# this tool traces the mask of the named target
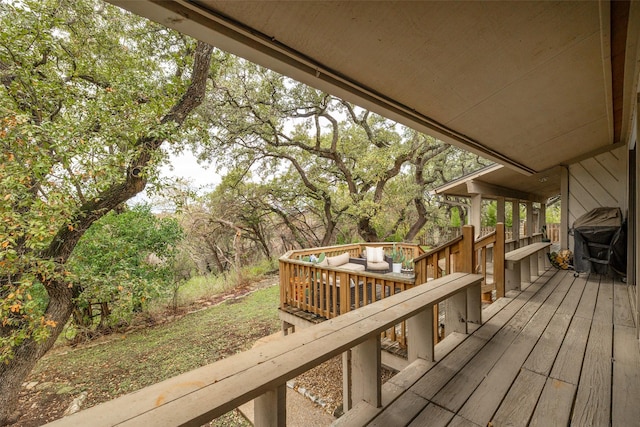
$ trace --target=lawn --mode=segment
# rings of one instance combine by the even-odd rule
[[[21,406],[27,413],[16,426],[36,426],[60,417],[74,398],[86,391],[87,397],[83,404],[84,408],[106,401],[250,348],[256,340],[279,330],[277,309],[279,302],[279,286],[268,286],[243,297],[231,298],[220,304],[184,316],[170,323],[146,328],[126,334],[109,335],[102,341],[72,349],[67,347],[58,348],[41,360],[32,373],[21,393]],[[241,417],[231,412],[212,424],[222,426],[241,426],[248,425]]]

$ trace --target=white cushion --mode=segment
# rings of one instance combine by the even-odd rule
[[[366,247],[366,255],[367,261],[372,262],[383,262],[384,260],[384,249],[381,247]]]
[[[348,252],[335,256],[326,258],[329,266],[339,266],[348,263],[350,257]]]

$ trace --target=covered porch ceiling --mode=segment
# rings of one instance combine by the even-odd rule
[[[550,169],[543,172],[530,175],[521,174],[500,164],[496,164],[482,169],[441,186],[433,190],[432,194],[444,195],[470,198],[478,193],[487,199],[494,199],[501,197],[508,199],[546,203],[548,199],[560,194],[561,170],[559,166]]]
[[[637,98],[638,70],[638,34],[640,30],[640,5],[634,2],[582,1],[542,2],[468,2],[234,1],[190,0],[166,1],[144,0],[136,1],[109,0],[118,5],[256,63],[343,98],[409,126],[503,164],[512,171],[527,175],[550,172],[554,167],[610,149],[612,144],[632,142],[633,111]],[[518,184],[507,171],[495,175],[495,185]]]

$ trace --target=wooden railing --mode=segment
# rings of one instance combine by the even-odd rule
[[[329,257],[347,252],[353,257],[359,257],[365,246],[381,246],[390,251],[392,243],[379,243],[344,245],[291,251],[280,258],[281,309],[294,308],[329,319],[367,305],[395,294],[454,272],[483,274],[482,292],[484,302],[491,303],[495,294],[496,299],[504,295],[504,271],[505,231],[504,224],[498,224],[494,231],[474,241],[474,228],[470,225],[462,227],[462,235],[424,254],[419,246],[403,243],[395,245],[403,250],[406,258],[413,259],[415,276],[352,271],[337,267],[322,267],[315,263],[300,260],[305,257],[322,253]],[[402,323],[387,331],[384,336],[398,343],[403,349],[406,345],[406,325]],[[440,323],[438,310],[436,306],[434,313],[435,329]],[[434,334],[443,338],[445,333]]]
[[[416,281],[413,275],[381,273],[362,271],[355,271],[339,267],[321,266],[314,262],[305,261],[301,259],[312,255],[317,256],[324,253],[326,257],[336,256],[348,252],[351,258],[359,258],[365,247],[383,247],[388,255],[394,246],[392,243],[364,243],[358,244],[323,247],[290,251],[279,259],[280,281],[280,308],[285,311],[294,308],[329,319],[370,304],[416,286]],[[398,343],[402,348],[406,347],[406,325],[401,323],[385,332],[383,336]],[[424,251],[417,245],[402,243],[395,243],[396,250],[402,250],[406,259],[417,259]]]
[[[93,426],[98,427],[117,426],[201,426],[250,400],[254,400],[255,426],[286,426],[286,382],[332,358],[350,350],[350,375],[343,382],[354,404],[365,400],[375,407],[382,406],[380,332],[406,320],[416,326],[411,337],[409,359],[434,361],[434,347],[429,328],[418,327],[427,323],[431,306],[446,298],[465,293],[458,306],[465,321],[463,333],[467,333],[468,322],[481,323],[479,298],[474,291],[480,279],[476,274],[455,274],[435,281],[432,287],[418,287],[362,309],[313,326],[286,337],[281,337],[249,350],[229,357],[52,422],[51,427]]]

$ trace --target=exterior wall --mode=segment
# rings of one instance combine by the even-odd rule
[[[627,151],[626,146],[616,149],[579,162],[569,166],[568,175],[568,228],[572,227],[575,220],[587,212],[598,207],[620,207],[625,218],[627,214]],[[569,238],[569,247],[573,249],[573,239]]]

